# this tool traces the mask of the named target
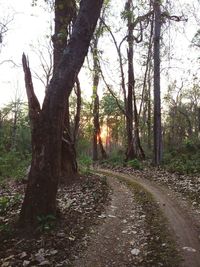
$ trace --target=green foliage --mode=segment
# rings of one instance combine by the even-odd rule
[[[23,155],[20,153],[14,150],[10,150],[12,151],[1,153],[0,154],[0,180],[3,180],[7,178],[11,178],[20,179],[24,177],[26,173],[27,168],[30,163],[30,154]]]
[[[198,145],[195,145],[191,140],[187,140],[179,150],[175,151],[174,150],[169,152],[164,155],[164,165],[166,169],[172,172],[177,172],[181,174],[195,174],[200,173],[200,154]]]
[[[131,160],[127,162],[127,166],[132,167],[135,169],[140,170],[142,169],[142,165],[140,161],[138,159],[134,159],[132,160]]]
[[[20,100],[21,99],[16,99],[16,101],[10,103],[0,110],[0,181],[4,180],[7,178],[14,178],[19,179],[24,177],[28,166],[30,163],[31,145],[29,120],[28,116],[27,105]]]
[[[3,215],[6,211],[10,204],[10,198],[6,196],[2,196],[1,198],[0,196],[0,215]]]
[[[108,159],[102,160],[102,162],[100,162],[104,165],[108,164],[114,167],[119,166],[123,166],[124,162],[124,152],[121,150],[113,150],[111,154],[110,154]]]
[[[7,211],[9,209],[15,205],[21,202],[21,195],[19,194],[15,194],[15,195],[11,197],[9,196],[1,196],[0,199],[0,216],[4,215]]]
[[[86,174],[90,173],[90,168],[92,165],[92,160],[90,156],[84,155],[80,155],[82,156],[78,159],[78,163],[80,170],[81,173]]]
[[[37,217],[39,227],[38,225],[38,229],[42,232],[46,232],[50,231],[55,227],[56,219],[54,215],[50,214],[46,215],[47,216],[42,215]]]
[[[12,228],[11,228],[10,224],[3,222],[5,223],[0,223],[0,233],[4,235],[6,235],[7,239],[10,235],[11,237],[12,232]]]

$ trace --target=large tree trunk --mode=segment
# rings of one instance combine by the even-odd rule
[[[160,87],[160,45],[161,23],[161,13],[160,2],[159,0],[155,0],[154,3],[155,22],[154,25],[154,164],[156,165],[160,165],[162,160],[162,137],[161,118],[161,108]]]
[[[62,139],[61,159],[61,173],[60,182],[63,184],[68,184],[68,185],[74,181],[78,176],[78,169],[76,157],[75,141],[74,140],[73,141],[71,136],[72,136],[70,124],[69,104],[69,96],[66,100],[66,111],[64,119],[64,129]]]
[[[25,75],[26,86],[29,105],[29,111],[32,127],[32,146],[33,152],[31,168],[29,175],[27,188],[20,215],[20,223],[25,226],[30,226],[37,225],[39,216],[46,216],[50,214],[56,216],[56,198],[58,183],[60,177],[61,167],[61,159],[62,141],[64,126],[64,117],[66,113],[66,100],[72,89],[77,75],[84,61],[96,24],[102,6],[103,0],[82,0],[80,6],[80,11],[73,29],[72,36],[54,73],[46,94],[42,109],[41,109],[34,93],[29,66],[28,65],[25,56],[23,56],[23,64]]]
[[[75,0],[70,0],[66,1],[60,0],[55,0],[55,23],[54,34],[52,37],[54,51],[53,55],[54,65],[54,72],[63,54],[63,51],[67,44],[70,32],[70,24],[75,21],[76,15],[76,5]]]
[[[70,34],[70,29],[75,21],[76,17],[76,5],[75,0],[64,1],[62,0],[55,0],[55,33],[53,37],[52,37],[54,49],[54,67],[53,71],[55,72],[62,56],[65,48],[69,40]],[[78,176],[78,171],[76,157],[76,151],[74,142],[71,134],[70,123],[69,100],[69,95],[66,101],[65,126],[64,129],[62,141],[61,158],[61,183],[67,184],[71,181]]]

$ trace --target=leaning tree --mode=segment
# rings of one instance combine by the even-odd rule
[[[80,9],[76,20],[70,40],[64,50],[48,87],[42,107],[41,108],[35,94],[28,61],[25,55],[23,55],[23,66],[25,74],[25,81],[29,107],[29,114],[31,123],[32,145],[32,159],[30,172],[29,174],[27,187],[20,215],[20,223],[25,226],[32,226],[36,224],[39,216],[56,215],[56,198],[58,185],[61,169],[61,161],[62,145],[64,122],[66,111],[66,100],[72,89],[78,73],[83,63],[85,57],[88,51],[89,44],[92,37],[103,2],[103,0],[82,0],[80,4]]]

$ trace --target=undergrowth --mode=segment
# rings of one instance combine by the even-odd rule
[[[25,176],[28,165],[29,166],[31,159],[31,155],[27,153],[27,154],[24,155],[14,150],[12,150],[6,153],[1,152],[0,155],[0,182],[4,182],[3,181],[8,179],[9,178],[13,178],[19,180]]]
[[[194,143],[187,141],[182,147],[177,150],[173,150],[169,152],[164,154],[164,168],[171,172],[176,172],[180,174],[200,174],[200,153],[199,151],[200,147],[197,145],[192,144]]]

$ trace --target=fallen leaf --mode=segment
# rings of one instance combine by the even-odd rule
[[[131,254],[135,256],[138,256],[140,252],[140,250],[135,248],[136,249],[133,249],[131,250]]]
[[[182,249],[187,251],[190,252],[194,252],[192,253],[196,252],[196,249],[195,249],[191,247],[184,247]]]
[[[27,267],[30,263],[30,261],[26,260],[24,260],[23,263],[23,267]]]

